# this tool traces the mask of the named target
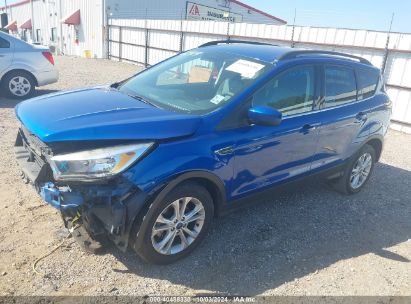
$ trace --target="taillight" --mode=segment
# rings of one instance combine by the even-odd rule
[[[42,52],[43,56],[53,65],[54,65],[54,60],[53,56],[51,52]]]

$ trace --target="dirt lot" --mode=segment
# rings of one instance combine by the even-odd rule
[[[368,186],[356,196],[341,196],[318,182],[269,198],[255,206],[216,220],[205,242],[188,258],[170,266],[152,266],[141,261],[130,251],[124,254],[111,246],[103,256],[86,254],[70,239],[65,246],[39,263],[39,270],[47,274],[45,278],[32,272],[32,263],[59,243],[67,233],[57,211],[43,203],[32,188],[21,181],[12,150],[18,124],[14,116],[15,101],[0,98],[0,295],[192,295],[210,293],[252,295],[411,295],[411,136],[393,132],[389,133],[381,162],[376,168]],[[60,83],[43,88],[40,93],[110,82],[124,78],[139,69],[135,66],[106,61],[57,57],[56,61],[61,73]]]

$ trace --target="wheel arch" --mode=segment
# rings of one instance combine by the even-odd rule
[[[204,187],[210,194],[213,200],[213,203],[217,214],[226,201],[225,187],[223,181],[219,177],[212,173],[207,171],[196,170],[182,173],[175,175],[168,180],[170,181],[163,184],[163,186],[159,187],[148,195],[152,198],[151,201],[164,199],[167,194],[175,188],[180,185],[187,182],[193,182],[198,184]]]
[[[152,204],[156,201],[164,199],[168,193],[169,193],[178,186],[184,183],[190,182],[194,182],[204,187],[210,194],[212,198],[214,207],[214,216],[217,216],[221,214],[226,202],[226,197],[224,183],[219,177],[212,173],[207,171],[196,170],[178,174],[171,177],[165,182],[151,191],[147,196],[146,200],[134,214],[130,216],[130,220],[126,234],[127,243],[130,243],[130,238],[134,238],[144,217]]]
[[[368,145],[372,146],[376,153],[376,161],[379,161],[380,158],[382,153],[383,145],[383,138],[379,136],[375,136],[375,137],[370,138],[365,142],[363,146],[367,144]]]
[[[35,86],[37,87],[38,85],[38,81],[34,74],[27,70],[26,69],[16,68],[17,69],[13,69],[9,70],[3,74],[0,80],[0,83],[4,82],[3,81],[7,76],[8,75],[15,72],[22,72],[26,73],[30,75],[34,81]]]

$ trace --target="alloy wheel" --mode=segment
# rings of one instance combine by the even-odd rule
[[[370,153],[366,152],[366,153],[362,154],[357,160],[354,165],[350,175],[350,184],[353,189],[357,189],[359,188],[364,184],[368,177],[370,173],[372,166],[372,157]]]
[[[200,233],[203,227],[205,218],[205,210],[201,201],[193,197],[184,197],[174,201],[165,208],[158,216],[152,228],[151,239],[154,248],[159,254],[168,255],[176,254],[184,250],[193,243]]]
[[[17,76],[12,78],[9,82],[9,89],[12,94],[19,97],[22,97],[26,95],[30,92],[31,88],[31,84],[29,80],[26,77],[22,76]]]

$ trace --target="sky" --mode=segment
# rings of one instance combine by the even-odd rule
[[[262,10],[282,19],[286,20],[289,24],[293,24],[294,14],[296,8],[296,25],[329,27],[337,27],[388,31],[393,12],[394,16],[392,27],[392,31],[411,33],[411,0],[328,0],[244,0],[243,2]]]
[[[290,24],[293,24],[294,14],[295,9],[297,10],[296,21],[296,25],[331,27],[337,27],[388,31],[390,24],[392,14],[394,13],[394,18],[392,27],[392,31],[411,33],[411,0],[316,0],[241,0],[245,3],[285,20]],[[0,0],[0,6],[4,5],[5,0]],[[17,1],[15,0],[7,0],[9,4]]]

